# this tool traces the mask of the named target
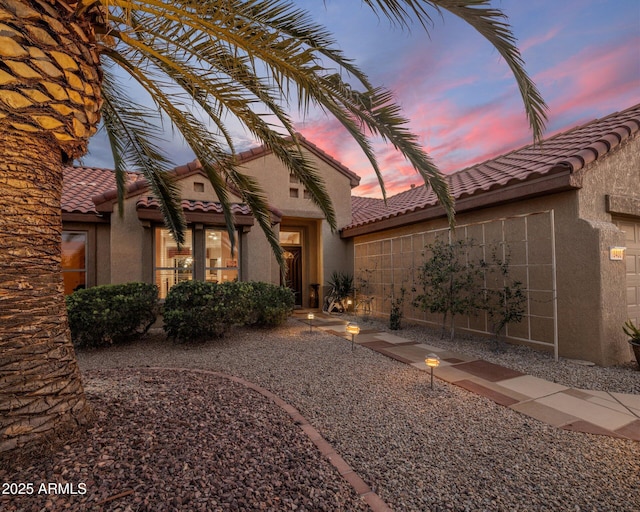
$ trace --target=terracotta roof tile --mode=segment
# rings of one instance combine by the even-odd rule
[[[109,169],[86,167],[66,167],[63,173],[62,211],[66,213],[97,213],[94,202],[92,198],[97,195],[105,193],[116,188],[116,184],[114,171]],[[127,174],[127,183],[132,183],[137,181],[143,179],[141,175],[132,172]]]
[[[365,221],[368,215],[380,215],[384,214],[386,208],[382,199],[353,196],[352,200],[353,222]]]
[[[628,109],[591,122],[556,135],[544,141],[542,145],[529,145],[493,159],[445,176],[453,198],[459,199],[541,176],[550,175],[562,168],[574,173],[601,158],[624,141],[640,131],[640,103]],[[352,224],[346,229],[373,223],[420,209],[426,209],[437,204],[436,195],[422,185],[400,193],[388,198],[386,207],[380,198],[374,202],[368,198],[352,197]]]
[[[62,204],[62,210],[66,213],[98,213],[97,210],[111,211],[109,203],[113,203],[117,198],[117,192],[114,171],[109,169],[84,167],[69,167],[64,170],[64,178]],[[360,177],[298,133],[298,141],[310,151],[333,167],[348,178],[352,187],[359,183]],[[126,196],[145,193],[149,186],[141,174],[130,172],[125,192]],[[200,163],[197,159],[184,165],[178,166],[171,171],[176,177],[180,178],[197,173],[205,173]],[[270,153],[266,146],[260,146],[237,154],[239,164],[241,164]],[[282,218],[282,212],[271,206],[270,211],[278,218]],[[229,184],[230,191],[236,195],[241,194]]]
[[[186,211],[208,213],[217,213],[222,214],[223,210],[220,202],[182,199],[181,204],[182,208]],[[136,208],[158,209],[160,205],[159,201],[156,198],[148,196],[143,196],[136,201]],[[232,213],[235,215],[251,215],[251,210],[246,204],[234,203],[231,206]]]
[[[98,213],[96,206],[117,199],[117,191],[114,171],[109,169],[82,167],[69,167],[64,169],[63,180],[62,209],[63,213]],[[141,174],[130,172],[127,175],[127,184],[125,194],[129,196],[137,193],[142,195],[136,205],[140,208],[157,208],[159,204],[157,200],[144,194],[148,189],[147,181]],[[182,206],[186,211],[222,213],[222,209],[219,202],[191,200],[186,199],[182,201]],[[197,160],[178,167],[173,172],[179,177],[184,177],[203,170]],[[232,213],[238,215],[251,215],[250,207],[239,203],[232,203]],[[281,219],[283,213],[275,207],[268,207],[275,219]],[[230,187],[231,191],[238,195],[236,190]]]

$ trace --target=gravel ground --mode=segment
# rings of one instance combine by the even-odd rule
[[[106,503],[104,510],[194,510],[206,502],[205,510],[360,510],[362,504],[343,484],[338,474],[323,463],[278,408],[226,382],[187,373],[146,370],[109,370],[115,368],[167,367],[204,368],[236,375],[265,387],[296,407],[385,501],[396,511],[486,510],[491,511],[640,511],[640,443],[560,430],[514,412],[491,401],[439,380],[431,391],[427,374],[359,346],[352,352],[350,342],[315,330],[311,334],[305,325],[293,320],[277,331],[235,331],[229,338],[202,345],[173,345],[158,334],[136,344],[78,353],[86,385],[100,418],[89,434],[58,454],[10,477],[37,480],[61,476],[71,482],[86,478],[98,501],[131,490],[128,496]],[[640,373],[630,366],[618,368],[589,368],[510,346],[504,354],[488,352],[489,344],[476,342],[470,349],[481,350],[481,357],[528,373],[576,387],[638,392]],[[402,336],[449,348],[429,331],[413,327],[397,333]],[[223,504],[222,487],[237,500],[241,497],[250,504],[236,507]],[[253,445],[250,456],[236,450],[247,437]],[[96,479],[101,462],[109,463],[112,469]],[[202,470],[203,461],[207,468],[213,459],[220,462],[215,470]],[[154,438],[146,432],[152,427],[163,431]],[[271,451],[263,459],[254,455],[263,449]],[[30,503],[45,507],[44,497]],[[275,482],[285,483],[286,490],[273,487]],[[74,511],[77,501],[65,498]],[[472,340],[458,340],[461,348]],[[304,470],[302,481],[293,477]]]
[[[263,396],[225,378],[191,372],[111,369],[85,371],[86,390],[97,416],[95,424],[86,434],[66,445],[52,457],[47,457],[9,473],[0,468],[0,482],[33,483],[32,493],[27,496],[0,496],[0,510],[5,511],[178,511],[241,511],[260,510],[335,511],[366,511],[368,507],[348,484],[337,475],[332,465],[320,455],[317,448],[285,412]],[[71,484],[72,488],[49,494],[48,482]]]

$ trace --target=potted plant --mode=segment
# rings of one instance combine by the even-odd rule
[[[638,326],[634,325],[632,321],[629,320],[624,324],[623,329],[625,333],[630,339],[628,340],[631,345],[633,349],[636,360],[640,367],[640,329]]]
[[[325,299],[325,304],[324,311],[330,313],[335,312],[344,313],[347,309],[347,300],[353,291],[353,280],[352,276],[340,272],[334,271],[328,283],[331,288],[329,295]]]

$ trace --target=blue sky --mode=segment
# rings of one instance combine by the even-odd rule
[[[409,30],[391,26],[386,19],[377,19],[359,0],[297,0],[296,4],[309,10],[317,21],[332,31],[340,48],[368,74],[374,84],[391,88],[411,123],[410,127],[443,172],[453,172],[530,143],[532,138],[515,82],[507,66],[490,44],[461,21],[449,14],[433,16],[434,24],[427,35],[419,24]],[[640,0],[496,0],[491,4],[507,14],[529,72],[550,107],[547,136],[640,103]],[[305,119],[300,118],[297,127],[302,134],[362,177],[361,185],[353,192],[358,195],[381,196],[376,178],[357,146],[337,123],[319,112],[313,112]],[[392,147],[376,145],[388,192],[396,193],[421,180]],[[104,137],[100,134],[89,144],[90,154],[83,159],[83,165],[106,167],[112,166]],[[178,166],[193,159],[193,154],[169,133],[168,151]],[[236,133],[240,147],[256,144],[249,133],[238,129]]]

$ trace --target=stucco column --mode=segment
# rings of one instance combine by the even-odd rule
[[[151,223],[148,221],[142,221],[141,224],[143,228],[142,245],[142,252],[141,256],[142,264],[142,281],[150,284],[154,283],[154,267],[155,259],[153,239],[153,229]]]
[[[193,276],[194,280],[199,281],[205,281],[205,261],[204,261],[206,253],[205,244],[205,234],[204,225],[199,223],[194,224],[193,239],[193,246],[192,251],[194,275]]]

